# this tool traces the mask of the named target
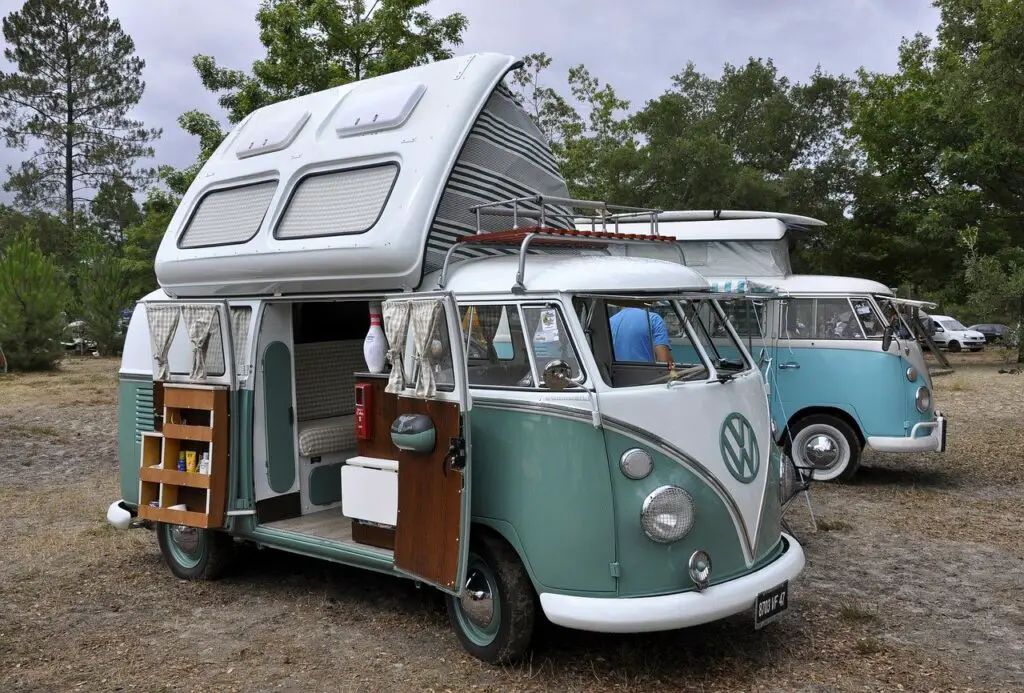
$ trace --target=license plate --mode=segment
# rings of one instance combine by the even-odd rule
[[[754,612],[754,621],[755,629],[759,629],[788,610],[788,580],[780,585],[759,594],[756,598]]]

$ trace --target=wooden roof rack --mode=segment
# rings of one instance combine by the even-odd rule
[[[672,237],[661,236],[656,232],[659,210],[617,206],[599,202],[538,195],[498,201],[472,207],[477,217],[477,234],[464,237],[451,246],[447,252],[438,282],[438,289],[443,289],[447,280],[450,261],[456,252],[469,246],[518,246],[518,270],[512,292],[519,295],[525,292],[524,280],[526,257],[531,246],[540,246],[564,248],[606,248],[611,245],[623,245],[665,243],[672,245],[683,260],[681,248]],[[550,226],[547,222],[562,219],[572,222],[580,219],[580,215],[572,212],[572,208],[582,208],[598,211],[592,218],[594,230],[584,231]],[[618,233],[618,220],[626,216],[633,218],[643,214],[650,215],[652,234]],[[480,221],[483,214],[513,217],[513,228],[496,232],[482,231]],[[520,218],[540,220],[537,225],[518,227]],[[608,213],[614,209],[623,210],[622,214]],[[595,228],[599,220],[601,229]],[[512,209],[499,209],[504,206]]]

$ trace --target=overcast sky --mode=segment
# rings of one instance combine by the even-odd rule
[[[543,51],[553,58],[552,75],[562,86],[568,68],[581,63],[638,107],[668,88],[670,77],[692,60],[700,70],[717,76],[725,62],[741,64],[750,56],[772,58],[782,74],[803,82],[819,63],[827,72],[852,74],[859,66],[878,71],[895,70],[900,39],[921,32],[933,35],[939,16],[929,0],[528,0],[505,2],[496,0],[433,0],[429,7],[435,17],[461,10],[470,20],[460,52],[493,51],[519,55]],[[204,90],[190,60],[196,54],[214,55],[220,65],[246,69],[263,53],[254,16],[260,0],[108,0],[111,15],[120,19],[146,63],[144,77],[148,88],[134,115],[151,127],[163,127],[163,136],[156,144],[157,162],[181,167],[194,161],[198,143],[175,124],[178,114],[197,107],[224,119],[213,94]],[[0,163],[4,167],[25,157],[21,152],[0,149]],[[0,0],[0,13],[5,15],[21,7],[22,0]],[[0,199],[7,202],[10,196],[0,191]]]

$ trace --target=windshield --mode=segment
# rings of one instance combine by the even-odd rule
[[[939,321],[942,326],[947,330],[960,331],[968,329],[958,321],[954,319],[946,319]]]
[[[573,297],[574,308],[598,367],[598,372],[608,384],[614,387],[631,387],[676,381],[730,380],[736,373],[753,368],[731,327],[725,328],[726,319],[717,303],[711,299],[673,297],[646,298],[600,295]]]

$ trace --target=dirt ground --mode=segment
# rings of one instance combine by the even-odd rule
[[[811,497],[819,528],[815,532],[804,500],[798,497],[786,513],[809,558],[805,572],[791,587],[791,614],[757,633],[749,615],[687,631],[638,636],[603,636],[543,626],[530,661],[506,669],[487,666],[463,653],[450,629],[440,597],[400,580],[271,551],[248,551],[232,575],[212,584],[177,581],[162,562],[152,531],[117,532],[103,521],[107,505],[117,498],[115,362],[97,359],[70,360],[59,374],[0,377],[0,691],[486,691],[1024,691],[1024,521],[1020,503],[1024,489],[1024,375],[1001,374],[994,352],[953,356],[956,372],[936,379],[936,405],[950,416],[949,452],[911,456],[868,455],[859,479],[845,485],[815,484]]]

